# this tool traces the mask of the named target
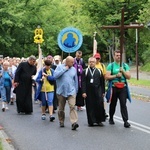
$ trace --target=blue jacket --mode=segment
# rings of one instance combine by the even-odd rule
[[[40,101],[40,94],[43,83],[43,81],[41,81],[43,71],[45,73],[46,73],[46,69],[45,68],[41,70],[40,70],[37,77],[36,82],[38,83],[38,87],[36,93],[36,99],[39,99]],[[47,78],[47,80],[51,83],[49,84],[53,84],[55,81],[55,79],[53,75],[54,74],[54,70],[51,68],[50,68],[52,75],[49,75]]]
[[[6,101],[6,91],[4,85],[5,80],[4,76],[4,72],[5,71],[1,70],[0,75],[0,90],[2,101]],[[12,79],[10,75],[9,77],[10,87],[12,87]]]

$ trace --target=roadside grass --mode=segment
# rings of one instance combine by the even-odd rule
[[[3,150],[2,145],[1,138],[0,141],[0,150]]]
[[[145,64],[144,66],[140,67],[140,70],[148,72],[150,72],[150,63]]]
[[[130,78],[132,79],[128,80],[128,83],[132,85],[139,86],[147,87],[150,88],[150,80],[142,79],[138,80],[134,78]]]

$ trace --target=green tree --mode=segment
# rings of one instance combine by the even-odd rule
[[[150,41],[149,43],[150,39],[150,15],[149,16],[150,8],[150,0],[148,0],[148,3],[147,4],[143,4],[143,9],[140,10],[139,21],[140,22],[144,24],[146,28],[144,28],[144,32],[141,34],[141,38],[140,38],[142,45],[142,50],[141,54],[144,65],[148,65],[150,61]],[[150,66],[147,67],[150,68]],[[148,26],[149,23],[149,28]]]
[[[119,39],[120,33],[120,31],[116,29],[117,30],[102,30],[101,27],[103,25],[120,25],[121,17],[121,8],[124,7],[125,9],[125,16],[124,20],[125,24],[130,24],[130,22],[135,22],[135,20],[138,20],[138,16],[140,15],[140,11],[138,10],[143,10],[143,4],[147,4],[147,0],[123,0],[109,0],[105,1],[93,0],[87,0],[89,1],[85,1],[84,6],[86,7],[84,7],[89,14],[94,23],[95,23],[100,39],[99,43],[102,43],[106,46],[102,48],[106,48],[108,44],[108,40],[112,39],[113,42],[112,36],[114,33],[116,38],[117,36]],[[131,38],[133,42],[133,40],[135,36],[128,34],[130,33],[130,29],[126,29],[128,30],[125,30],[125,44],[127,43],[129,44],[125,47],[126,49],[127,56],[131,55],[131,53],[135,54],[134,53],[134,51],[132,52],[131,49],[134,49],[135,46],[131,42],[130,44]],[[142,50],[139,46],[139,51],[143,51]]]

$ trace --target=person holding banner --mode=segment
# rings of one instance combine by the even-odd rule
[[[48,105],[49,114],[49,118],[51,122],[55,120],[55,117],[53,115],[53,107],[54,91],[54,82],[55,80],[53,75],[54,71],[54,70],[50,68],[51,66],[51,62],[50,60],[46,60],[44,61],[45,67],[41,69],[37,77],[36,82],[38,83],[38,87],[37,94],[36,98],[41,100],[42,104],[41,108],[42,110],[42,115],[41,119],[44,120],[46,119],[46,115],[45,111],[46,109],[46,105]]]
[[[110,100],[109,113],[109,124],[113,125],[114,124],[115,124],[113,117],[114,116],[117,103],[118,98],[120,102],[121,112],[121,113],[124,123],[124,127],[129,129],[130,125],[128,122],[128,113],[126,104],[127,100],[127,97],[130,101],[130,97],[129,94],[130,94],[128,89],[128,85],[126,79],[130,79],[131,77],[130,73],[129,69],[130,70],[129,66],[125,63],[121,63],[121,67],[120,64],[121,54],[119,50],[115,50],[117,51],[114,51],[114,62],[109,64],[107,67],[107,71],[105,77],[106,80],[110,80],[108,81],[111,82],[112,88],[112,93],[109,93],[112,95]]]

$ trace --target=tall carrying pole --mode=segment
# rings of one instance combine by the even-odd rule
[[[42,65],[43,67],[42,56],[42,51],[40,47],[40,44],[43,43],[44,39],[43,38],[43,32],[42,28],[40,28],[39,24],[36,29],[34,31],[35,34],[34,39],[34,43],[38,44],[39,59],[38,62],[37,69],[42,69],[43,72]],[[47,94],[45,89],[45,95],[47,101]],[[44,86],[46,90],[45,81],[44,79],[44,81]]]
[[[123,47],[124,43],[123,45],[124,41],[124,9],[123,7],[122,11],[121,15],[122,13],[121,17],[121,21],[120,34],[121,32],[120,41],[120,67],[122,67],[122,59]]]
[[[93,35],[93,57],[97,52],[97,43],[96,38],[95,40],[96,34],[98,32],[95,31]]]
[[[138,29],[136,27],[136,43],[135,41],[136,47],[136,66],[137,76],[137,80],[139,80],[138,67]]]
[[[120,67],[122,63],[122,56],[124,45],[124,29],[136,29],[136,30],[140,28],[143,28],[144,27],[143,24],[137,24],[139,23],[133,24],[132,23],[129,25],[124,25],[124,8],[122,8],[121,23],[121,25],[116,25],[106,26],[102,26],[102,29],[120,29],[120,48],[121,54]],[[137,79],[138,77],[138,66],[137,68]],[[136,52],[137,50],[137,42],[136,44]],[[136,57],[138,59],[138,56],[137,54]],[[137,64],[138,62],[138,61],[137,59]],[[138,54],[138,52],[136,53]]]

